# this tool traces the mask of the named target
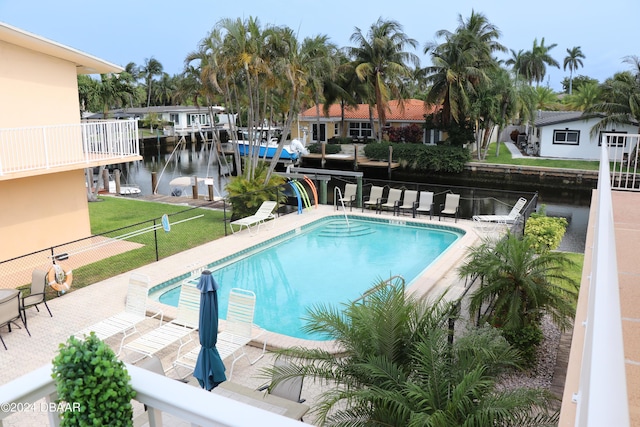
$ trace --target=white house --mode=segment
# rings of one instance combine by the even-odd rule
[[[528,138],[528,147],[531,152],[542,157],[596,160],[600,159],[600,144],[605,133],[607,140],[612,149],[609,155],[618,160],[632,151],[634,147],[628,146],[625,138],[618,138],[617,135],[638,134],[638,125],[633,126],[620,124],[608,126],[601,131],[593,134],[592,130],[604,115],[587,119],[583,118],[583,113],[579,111],[540,111],[535,119],[533,127],[529,129]]]
[[[133,118],[144,119],[151,113],[156,113],[159,119],[165,122],[173,122],[173,128],[165,128],[165,134],[182,136],[190,134],[199,130],[197,128],[199,124],[202,130],[211,130],[211,113],[215,118],[216,126],[223,129],[229,129],[229,121],[235,122],[237,114],[226,114],[224,107],[218,106],[203,107],[189,106],[152,106],[148,107],[140,107],[110,110],[109,113],[110,118],[122,119]],[[88,117],[91,119],[102,119],[102,114],[98,113]]]

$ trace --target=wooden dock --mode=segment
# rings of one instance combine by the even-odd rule
[[[366,157],[358,156],[357,163],[353,154],[328,154],[324,156],[325,161],[350,163],[358,167],[387,168],[395,169],[401,166],[399,162],[391,162],[391,164],[387,161],[381,161],[371,160]],[[314,162],[322,161],[322,154],[312,154],[301,155],[303,161],[308,159]]]

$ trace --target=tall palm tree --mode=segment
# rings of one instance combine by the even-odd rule
[[[436,33],[436,37],[444,37],[444,42],[440,44],[430,43],[425,46],[425,53],[430,52],[433,65],[426,68],[427,82],[431,84],[431,88],[427,96],[427,103],[442,105],[442,119],[445,126],[454,121],[459,124],[469,118],[471,105],[473,96],[477,95],[477,88],[489,81],[487,73],[497,67],[497,62],[493,57],[493,53],[507,50],[497,40],[500,36],[500,31],[495,25],[491,24],[483,14],[473,12],[466,21],[459,15],[459,24],[455,32],[441,30]]]
[[[461,277],[479,275],[482,279],[482,284],[470,297],[469,311],[473,317],[481,309],[486,310],[483,319],[495,325],[497,324],[508,330],[517,330],[530,324],[536,323],[542,313],[549,313],[559,327],[564,329],[570,325],[573,318],[574,306],[577,296],[577,282],[566,274],[566,267],[572,265],[571,259],[561,252],[548,252],[537,254],[532,241],[527,237],[520,239],[514,235],[510,234],[505,238],[498,240],[485,240],[482,244],[471,249],[466,262],[458,269]]]
[[[573,72],[583,65],[582,59],[585,59],[585,55],[582,53],[580,45],[570,49],[566,49],[568,55],[564,58],[563,67],[565,71],[568,67],[570,72],[569,85],[569,95],[572,95],[572,90]]]
[[[147,109],[150,105],[152,90],[152,83],[155,76],[161,75],[163,71],[163,67],[161,63],[153,57],[145,59],[144,65],[140,69],[140,73],[144,78],[147,89]]]
[[[546,67],[549,66],[560,68],[558,63],[549,53],[549,51],[558,45],[556,43],[546,46],[544,36],[538,45],[538,38],[534,39],[532,50],[525,52],[522,57],[520,74],[525,75],[530,85],[535,81],[537,85],[544,80],[546,73]]]
[[[326,81],[330,81],[335,75],[337,65],[336,58],[337,47],[333,44],[329,42],[329,38],[325,35],[320,35],[313,37],[308,37],[304,39],[301,47],[302,62],[305,64],[307,76],[307,86],[316,107],[317,124],[316,122],[317,142],[320,142],[320,105]]]
[[[521,49],[517,52],[510,48],[511,57],[505,61],[505,65],[510,66],[513,71],[515,78],[515,84],[518,85],[518,78],[520,74],[520,70],[522,69],[522,63],[524,55],[524,51],[525,50]]]
[[[350,39],[356,46],[348,48],[349,53],[356,63],[355,68],[356,74],[361,81],[366,81],[373,89],[373,99],[368,101],[370,105],[375,105],[379,122],[377,139],[381,141],[383,128],[386,124],[386,113],[388,109],[388,101],[394,98],[402,100],[401,79],[411,75],[410,65],[418,66],[419,58],[413,53],[405,51],[406,47],[416,48],[417,41],[407,36],[402,30],[402,26],[396,21],[379,19],[370,28],[366,35],[357,26]]]
[[[496,375],[519,364],[518,356],[498,333],[490,328],[475,329],[460,333],[452,343],[448,326],[448,319],[454,315],[454,304],[441,298],[431,301],[410,296],[398,282],[389,287],[381,286],[364,301],[346,304],[343,308],[320,305],[310,311],[306,329],[333,338],[341,350],[340,358],[321,349],[289,348],[280,352],[292,358],[294,367],[280,372],[281,378],[301,374],[322,381],[328,381],[335,386],[325,393],[316,409],[320,424],[332,426],[357,426],[361,425],[394,426],[430,425],[435,426],[470,425],[551,425],[555,416],[543,416],[536,423],[534,413],[549,402],[549,396],[539,390],[498,391]],[[469,423],[474,420],[483,420],[480,424]],[[531,424],[517,424],[526,420]]]

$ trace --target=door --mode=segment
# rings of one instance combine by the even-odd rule
[[[321,122],[320,127],[320,139],[318,139],[317,124],[318,123],[314,123],[312,129],[313,134],[312,139],[317,142],[326,142],[326,124]]]

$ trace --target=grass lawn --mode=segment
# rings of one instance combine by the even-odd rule
[[[103,196],[99,202],[89,203],[90,222],[92,234],[104,234],[111,238],[117,238],[129,233],[136,233],[147,227],[149,231],[127,238],[127,241],[142,244],[139,248],[73,269],[72,291],[156,261],[156,240],[157,242],[157,254],[160,259],[209,242],[224,236],[223,212],[200,208],[192,209],[180,206],[115,197]],[[166,234],[161,227],[155,232],[151,229],[154,218],[158,225],[163,214],[170,214],[171,231]],[[48,287],[47,298],[58,296],[56,292]],[[202,215],[201,218],[189,219]],[[177,224],[173,224],[184,220],[188,220]],[[75,256],[81,257],[81,253]]]
[[[599,161],[576,160],[558,159],[542,159],[533,157],[529,158],[512,158],[511,154],[504,143],[501,143],[499,156],[495,156],[496,148],[496,143],[491,143],[488,150],[486,159],[481,163],[518,165],[527,166],[549,167],[560,168],[590,170],[598,170],[599,166]]]
[[[582,271],[584,260],[584,254],[580,253],[568,252],[566,254],[575,264],[567,273],[569,277],[570,277],[577,282],[579,286],[581,279],[582,275]]]

